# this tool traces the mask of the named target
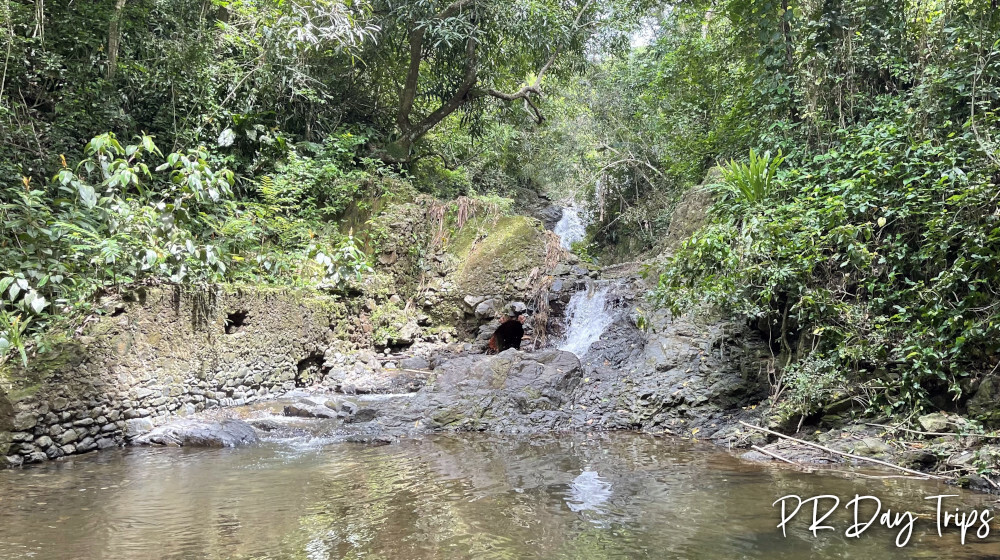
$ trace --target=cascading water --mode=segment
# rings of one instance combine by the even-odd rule
[[[592,344],[596,342],[613,321],[612,310],[607,309],[608,297],[610,285],[605,284],[594,286],[590,289],[580,290],[573,295],[566,309],[567,328],[565,338],[558,348],[570,352],[582,357],[589,349]]]
[[[553,231],[560,237],[560,243],[563,249],[571,249],[572,243],[581,241],[585,238],[586,230],[586,225],[580,211],[575,207],[563,207],[561,218],[555,226]]]

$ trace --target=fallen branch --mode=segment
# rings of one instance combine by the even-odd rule
[[[900,431],[921,435],[944,437],[942,436],[965,437],[972,437],[988,439],[1000,439],[1000,435],[969,434],[938,432],[928,432],[910,429],[897,426],[890,426],[882,424],[872,423],[865,423],[865,425],[884,428],[889,430]]]
[[[856,477],[868,479],[925,479],[924,475],[916,476],[906,474],[898,475],[871,475],[863,473],[846,471],[835,469],[823,469],[823,472],[848,477]],[[751,448],[779,460],[801,469],[806,472],[810,473],[815,472],[815,468],[792,461],[778,454],[758,446],[752,444]],[[992,482],[987,479],[988,482]]]
[[[752,445],[751,448],[757,451],[765,454],[773,458],[786,463],[796,466],[801,467],[803,466],[778,454],[765,449],[756,445]]]
[[[857,460],[871,462],[886,467],[922,477],[937,479],[942,480],[947,480],[947,478],[906,468],[895,464],[880,460],[844,452],[838,451],[828,447],[796,438],[765,428],[753,425],[740,421],[739,423],[748,428],[780,437],[804,445],[825,451],[832,454],[850,458]]]

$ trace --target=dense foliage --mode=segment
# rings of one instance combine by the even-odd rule
[[[641,0],[567,2],[539,0],[511,5],[493,0],[103,0],[92,2],[45,2],[41,0],[0,0],[0,358],[42,343],[46,326],[91,310],[100,295],[124,285],[147,282],[206,283],[237,281],[340,285],[371,269],[365,247],[373,236],[353,237],[351,226],[361,227],[371,208],[411,198],[417,189],[448,197],[502,191],[510,178],[491,164],[517,150],[482,146],[544,120],[540,100],[549,77],[564,77],[586,65],[586,54],[623,47],[629,27],[646,7]]]
[[[744,137],[745,149],[784,151],[788,159],[777,167],[776,184],[767,190],[747,189],[748,166],[729,164],[711,222],[672,257],[661,276],[657,296],[676,308],[707,301],[758,323],[771,340],[778,357],[772,371],[775,396],[788,396],[796,411],[806,415],[848,395],[891,412],[928,405],[952,407],[1000,364],[1000,277],[995,263],[1000,255],[1000,154],[995,132],[1000,114],[1000,12],[985,2],[787,2],[783,5],[735,0],[710,8],[676,14],[678,21],[703,21],[693,44],[714,39],[743,54],[740,64],[749,81],[737,103],[750,121],[768,117],[769,124]],[[733,153],[717,146],[706,153],[721,159]]]

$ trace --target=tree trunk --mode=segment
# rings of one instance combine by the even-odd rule
[[[111,80],[115,76],[121,36],[120,24],[122,13],[127,0],[116,0],[115,11],[109,24],[108,41],[108,56],[107,79]]]

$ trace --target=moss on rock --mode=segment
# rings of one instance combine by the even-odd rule
[[[454,280],[461,293],[478,295],[491,294],[511,295],[524,291],[534,269],[543,270],[545,263],[547,241],[543,224],[536,219],[522,216],[505,216],[495,220],[481,219],[470,220],[462,229],[455,233],[448,246],[448,253],[458,262],[454,275]]]

